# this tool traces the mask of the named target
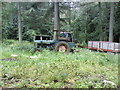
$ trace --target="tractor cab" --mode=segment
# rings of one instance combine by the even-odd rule
[[[63,41],[72,42],[73,38],[72,40],[72,36],[70,32],[60,32],[58,36],[58,40]]]

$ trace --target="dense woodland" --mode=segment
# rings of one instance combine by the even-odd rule
[[[110,17],[111,7],[114,7],[113,8],[113,17],[112,21],[113,25],[113,41],[115,42],[119,42],[120,34],[120,2],[117,2],[112,6],[110,2],[86,2],[82,3],[78,2],[60,2],[59,5],[60,26],[60,30],[65,30],[73,32],[73,34],[74,38],[78,40],[80,43],[94,40],[99,41],[109,41],[110,23]],[[52,2],[23,2],[17,3],[13,2],[9,3],[3,2],[2,5],[2,30],[3,36],[2,34],[3,39],[17,39],[17,41],[19,37],[18,34],[18,29],[19,27],[22,31],[22,39],[25,40],[31,41],[33,40],[33,36],[38,35],[49,35],[53,36],[54,22],[54,3]],[[19,20],[21,22],[19,26],[18,24]]]

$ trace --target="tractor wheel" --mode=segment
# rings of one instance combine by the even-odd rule
[[[40,52],[42,50],[38,49],[36,49],[35,47],[34,52]]]
[[[55,45],[55,51],[66,53],[69,53],[70,51],[70,47],[68,43],[63,41],[59,42]]]

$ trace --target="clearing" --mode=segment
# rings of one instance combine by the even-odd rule
[[[0,77],[0,87],[9,88],[20,88],[24,87],[31,88],[116,88],[118,85],[118,54],[108,53],[94,52],[90,50],[80,48],[79,50],[77,47],[77,52],[67,54],[59,53],[55,53],[54,51],[44,50],[40,52],[33,53],[33,44],[29,43],[30,42],[25,42],[21,45],[19,45],[17,41],[11,40],[5,40],[0,48],[0,51],[2,51],[2,53],[0,56],[0,68],[1,72]]]

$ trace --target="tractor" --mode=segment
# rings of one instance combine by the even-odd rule
[[[56,37],[56,39],[52,39],[52,37],[48,35],[35,36],[34,39],[35,51],[40,51],[43,49],[41,48],[46,48],[51,50],[55,50],[55,51],[68,53],[68,52],[72,51],[75,45],[75,43],[73,41],[73,37],[71,32],[56,30],[53,31],[57,33],[56,34],[54,37]]]

